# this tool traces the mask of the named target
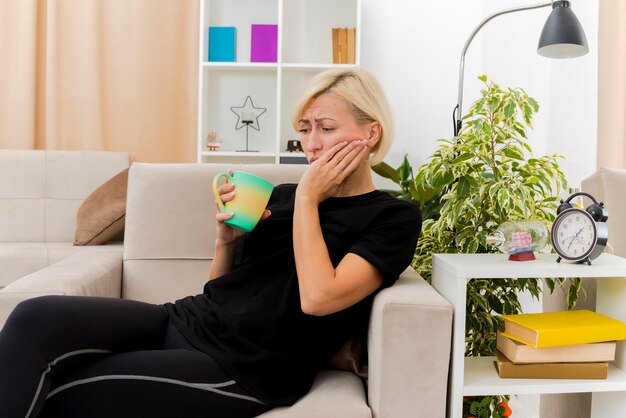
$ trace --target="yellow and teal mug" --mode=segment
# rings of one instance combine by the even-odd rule
[[[234,171],[232,175],[226,172],[221,172],[216,175],[213,180],[213,192],[217,203],[221,212],[233,212],[233,217],[223,223],[233,227],[248,232],[252,231],[262,216],[265,210],[274,186],[272,183],[265,179],[249,173],[240,171]],[[218,184],[220,177],[225,177],[227,181],[235,185],[235,198],[229,201],[224,204],[219,197]]]

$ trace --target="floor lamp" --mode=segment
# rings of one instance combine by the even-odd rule
[[[514,7],[497,12],[484,19],[472,32],[464,45],[461,56],[459,72],[459,78],[458,101],[453,113],[454,136],[458,136],[462,126],[462,107],[464,67],[465,55],[468,48],[475,36],[486,23],[498,16],[510,13],[552,6],[552,10],[543,28],[539,41],[537,51],[539,55],[551,58],[572,58],[584,55],[589,51],[585,34],[583,29],[571,8],[570,1],[553,1],[530,5]]]

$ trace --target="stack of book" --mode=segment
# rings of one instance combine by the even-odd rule
[[[333,58],[333,64],[355,64],[355,45],[356,39],[355,28],[332,28]]]
[[[626,339],[626,324],[610,317],[588,310],[551,312],[529,314],[503,315],[505,330],[497,334],[497,348],[495,365],[500,378],[593,379],[606,379],[608,375],[608,363],[615,359],[616,341]]]

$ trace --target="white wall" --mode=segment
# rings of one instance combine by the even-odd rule
[[[531,0],[376,0],[362,0],[362,52],[361,65],[377,77],[387,93],[395,118],[395,142],[386,161],[395,166],[400,163],[403,155],[407,152],[414,168],[424,162],[435,148],[437,139],[453,136],[452,112],[457,101],[459,60],[464,43],[472,31],[485,17],[499,10],[539,2]],[[483,73],[502,86],[522,87],[540,103],[542,109],[536,116],[535,127],[528,136],[536,157],[550,152],[563,154],[567,157],[561,164],[572,187],[595,170],[597,126],[597,56],[598,2],[593,0],[572,0],[572,8],[585,30],[591,53],[583,57],[566,60],[553,60],[539,56],[536,52],[539,35],[550,11],[549,7],[500,16],[489,22],[477,35],[466,54],[464,98],[464,111],[479,96],[480,83],[475,77]]]

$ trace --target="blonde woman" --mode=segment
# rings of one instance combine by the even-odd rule
[[[203,292],[162,306],[131,301],[94,298],[42,297],[19,304],[0,333],[0,416],[10,418],[43,416],[84,417],[178,416],[193,417],[252,417],[280,405],[291,405],[308,391],[319,369],[327,364],[353,331],[367,325],[372,299],[379,290],[392,285],[411,261],[422,224],[417,208],[375,189],[369,165],[381,161],[390,145],[392,132],[388,105],[377,81],[362,69],[325,71],[312,79],[294,112],[293,122],[310,165],[298,184],[277,185],[270,199],[262,222],[248,235],[223,223],[233,215],[221,212],[216,215],[217,231],[214,259]],[[237,199],[237,191],[231,183],[220,187],[220,197],[223,202]]]

